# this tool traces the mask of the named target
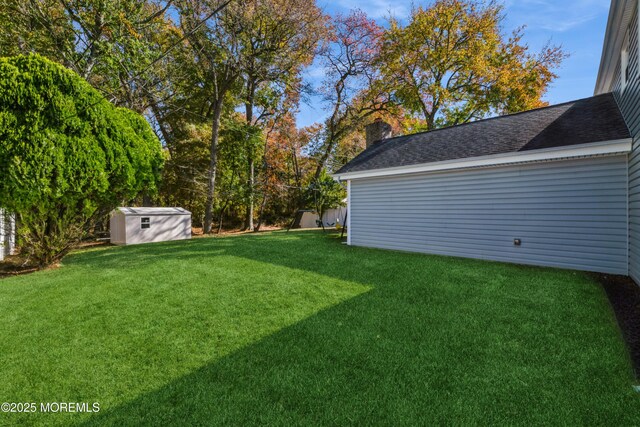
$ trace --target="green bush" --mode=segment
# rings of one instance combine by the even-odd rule
[[[61,258],[91,227],[98,216],[144,192],[155,193],[163,160],[161,144],[145,119],[132,111],[113,106],[96,90],[76,74],[62,66],[37,55],[21,56],[0,59],[0,178],[0,206],[17,213],[20,225],[20,235],[25,251],[38,266],[47,265]]]

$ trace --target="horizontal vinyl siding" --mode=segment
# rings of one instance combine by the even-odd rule
[[[632,151],[629,157],[629,180],[628,184],[629,198],[629,274],[636,282],[640,284],[640,75],[638,65],[638,14],[637,9],[630,23],[629,54],[630,77],[624,92],[621,91],[621,84],[620,63],[618,63],[615,79],[613,85],[613,91],[624,118],[634,140]]]
[[[429,253],[622,274],[627,274],[627,164],[625,155],[474,170],[351,180],[351,241],[353,245]],[[512,243],[516,237],[523,241],[519,248]]]

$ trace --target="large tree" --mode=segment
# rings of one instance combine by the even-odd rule
[[[323,16],[314,4],[309,5],[297,0],[235,0],[213,17],[203,20],[203,18],[225,3],[220,1],[207,1],[183,0],[178,3],[183,29],[195,54],[195,58],[206,81],[198,88],[210,93],[211,138],[207,196],[204,223],[204,233],[211,233],[215,198],[216,172],[218,165],[217,147],[219,142],[221,115],[226,103],[232,107],[238,102],[244,107],[247,126],[261,125],[260,121],[273,114],[288,90],[297,89],[301,68],[310,61],[321,33]],[[247,226],[253,229],[254,172],[255,152],[251,152],[246,156],[249,182],[247,197]],[[253,150],[254,144],[243,144],[248,150]]]
[[[245,118],[249,126],[265,126],[268,121],[292,108],[292,101],[302,89],[301,74],[303,67],[309,65],[314,57],[317,46],[324,36],[326,18],[315,3],[304,0],[256,0],[243,10],[245,21],[250,23],[246,31],[241,34],[243,62],[242,72],[243,88],[240,101],[244,104]],[[250,151],[247,155],[248,167],[246,230],[254,230],[255,153],[252,148],[254,144],[246,144]],[[263,166],[267,163],[263,157]]]
[[[504,18],[501,5],[494,2],[487,3],[476,0],[438,0],[430,6],[414,8],[406,26],[391,18],[389,30],[384,33],[377,63],[381,73],[381,83],[389,87],[395,101],[422,120],[425,129],[463,123],[495,113],[509,113],[543,105],[541,98],[550,83],[556,76],[553,72],[566,55],[560,47],[547,45],[538,53],[530,53],[527,47],[521,43],[521,30],[516,30],[509,39],[502,34],[501,25]]]
[[[238,0],[231,2],[227,0],[180,0],[179,6],[181,25],[191,47],[200,73],[207,82],[194,90],[200,89],[209,95],[209,108],[206,114],[211,118],[211,138],[209,148],[209,165],[207,173],[207,189],[203,232],[210,233],[212,228],[215,198],[216,175],[218,163],[218,147],[222,112],[231,93],[238,85],[242,67],[242,44],[241,37],[250,23],[245,20],[244,10],[252,0]]]
[[[329,42],[320,55],[326,76],[321,91],[330,115],[326,118],[323,145],[316,150],[319,154],[313,180],[318,180],[330,157],[339,141],[359,126],[369,117],[384,110],[388,102],[388,98],[380,85],[376,85],[377,77],[375,61],[378,56],[379,42],[384,30],[360,10],[354,10],[349,15],[336,17],[332,23]]]
[[[0,206],[16,213],[20,223],[20,232],[26,251],[38,265],[43,266],[60,259],[92,226],[99,215],[133,199],[138,195],[155,191],[163,159],[160,143],[143,117],[128,109],[114,107],[84,80],[71,71],[40,56],[29,55],[0,59],[0,184]]]

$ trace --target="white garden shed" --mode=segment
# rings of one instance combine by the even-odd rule
[[[111,243],[119,245],[127,245],[143,243],[191,239],[191,212],[179,207],[120,207],[111,212],[110,231]]]

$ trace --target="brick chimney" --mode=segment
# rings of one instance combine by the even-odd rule
[[[369,148],[373,144],[383,139],[392,138],[392,129],[390,125],[379,118],[372,123],[366,126],[365,130],[366,132],[366,148]]]

